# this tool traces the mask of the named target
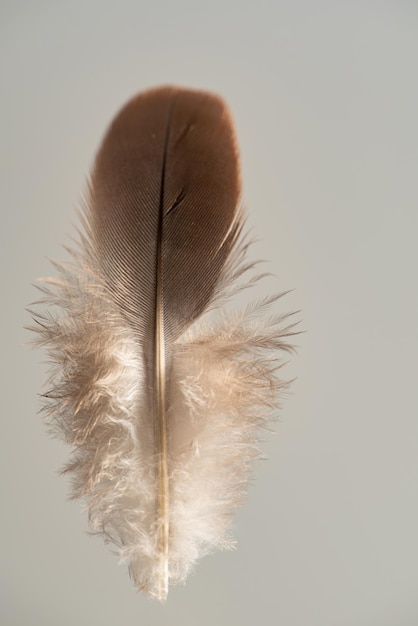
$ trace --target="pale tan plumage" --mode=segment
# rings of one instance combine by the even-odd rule
[[[265,311],[278,298],[269,298],[239,313],[222,313],[218,308],[240,285],[239,279],[250,267],[244,260],[248,246],[242,239],[243,215],[240,206],[240,178],[237,148],[229,113],[218,96],[175,88],[160,88],[139,95],[126,105],[112,123],[95,161],[78,249],[72,252],[74,262],[57,266],[61,277],[44,281],[44,303],[54,307],[48,313],[36,312],[38,343],[47,345],[53,365],[45,409],[53,430],[75,448],[66,470],[73,476],[73,496],[87,499],[91,529],[118,546],[121,557],[127,560],[136,587],[163,600],[170,585],[183,581],[196,559],[213,548],[231,546],[229,527],[232,513],[242,501],[253,460],[258,456],[257,433],[277,405],[277,391],[286,384],[277,377],[281,352],[292,350],[286,339],[294,332],[287,315],[265,318]]]

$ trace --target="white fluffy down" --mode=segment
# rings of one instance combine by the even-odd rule
[[[158,558],[155,538],[159,521],[156,517],[154,425],[144,403],[143,364],[141,350],[133,333],[106,297],[98,276],[88,270],[82,257],[75,255],[75,263],[58,266],[61,278],[45,281],[43,304],[56,305],[56,314],[35,313],[37,344],[46,344],[53,364],[44,408],[52,431],[73,446],[73,454],[66,468],[73,480],[72,495],[87,502],[91,530],[117,546],[121,559],[127,561],[136,587],[152,596],[157,594]],[[288,383],[278,379],[279,355],[292,348],[286,341],[293,328],[285,322],[286,316],[260,321],[256,305],[242,313],[218,318],[209,325],[201,324],[188,331],[174,346],[168,393],[170,514],[169,525],[169,583],[183,582],[197,558],[216,548],[230,548],[233,544],[229,531],[233,511],[242,503],[253,462],[258,457],[257,434],[277,405],[278,391]],[[257,308],[264,309],[271,303],[264,301]]]

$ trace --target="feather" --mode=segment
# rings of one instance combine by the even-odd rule
[[[238,313],[221,307],[236,291],[255,282],[260,276],[244,281],[240,278],[254,265],[245,261],[249,243],[242,235],[244,225],[238,152],[229,112],[220,97],[201,92],[167,87],[144,92],[131,100],[114,119],[98,152],[81,221],[82,226],[68,263],[55,263],[59,278],[45,279],[40,286],[44,308],[33,312],[38,345],[46,345],[52,364],[44,409],[52,432],[74,447],[71,459],[64,471],[72,476],[72,496],[86,500],[91,530],[117,546],[121,558],[127,561],[136,588],[164,601],[169,585],[184,581],[196,559],[215,548],[231,548],[230,526],[233,512],[242,503],[254,460],[259,454],[257,442],[259,429],[265,427],[278,403],[278,391],[288,385],[278,377],[282,353],[292,350],[287,337],[295,333],[287,315],[264,315],[278,297],[268,298]]]

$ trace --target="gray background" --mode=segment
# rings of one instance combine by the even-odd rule
[[[117,625],[188,626],[274,624],[286,626],[416,626],[418,567],[417,256],[417,115],[418,3],[411,1],[262,1],[228,0],[160,2],[97,1],[47,2],[12,1],[0,3],[1,175],[2,396],[1,465],[1,624],[17,626]],[[185,587],[172,590],[164,607],[133,592],[126,570],[100,541],[86,536],[86,519],[79,503],[67,502],[67,481],[56,474],[69,454],[62,444],[49,439],[37,411],[45,368],[40,353],[28,352],[25,307],[34,298],[33,279],[52,273],[46,257],[62,258],[60,243],[66,240],[98,143],[114,112],[135,92],[162,83],[177,83],[222,93],[233,111],[242,152],[245,193],[252,228],[260,241],[251,256],[267,258],[275,275],[259,292],[295,288],[281,307],[302,310],[304,334],[298,338],[299,353],[286,372],[298,378],[277,423],[276,435],[268,435],[263,448],[268,460],[259,464],[247,503],[234,520],[239,550],[203,558]]]

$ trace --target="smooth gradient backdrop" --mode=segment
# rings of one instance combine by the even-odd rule
[[[90,1],[0,0],[0,46],[1,376],[0,533],[1,540],[0,623],[5,626],[242,626],[416,626],[418,622],[418,485],[417,318],[418,4],[413,1],[264,0]],[[214,554],[202,560],[184,588],[173,589],[164,607],[134,592],[127,571],[100,541],[86,535],[86,517],[79,502],[67,501],[68,483],[57,475],[70,451],[49,437],[37,411],[45,372],[42,354],[24,347],[30,336],[22,327],[30,321],[24,309],[37,296],[31,282],[53,272],[46,257],[63,258],[60,243],[66,242],[94,155],[107,125],[122,104],[136,92],[165,82],[216,91],[228,101],[235,119],[242,153],[245,198],[257,243],[251,254],[268,260],[267,269],[276,275],[257,288],[256,295],[294,288],[280,306],[289,310],[300,309],[305,334],[298,337],[299,352],[287,369],[288,377],[297,377],[272,435],[265,434],[265,459],[257,468],[247,502],[234,521],[238,551]]]

